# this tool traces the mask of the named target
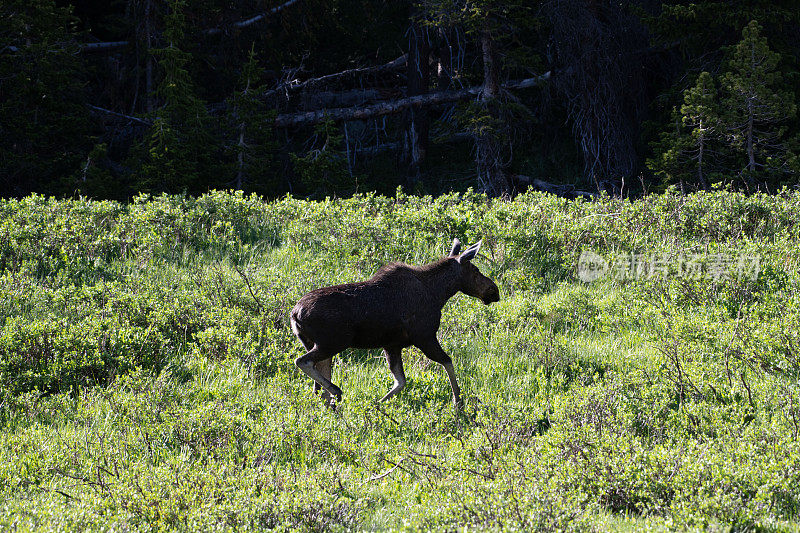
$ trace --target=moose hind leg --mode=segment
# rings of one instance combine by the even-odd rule
[[[342,390],[330,381],[330,365],[324,366],[327,375],[323,375],[322,371],[315,366],[318,363],[331,359],[334,354],[321,350],[317,345],[304,355],[296,359],[295,363],[297,367],[309,376],[337,401],[341,400]]]
[[[394,378],[394,384],[391,390],[379,400],[382,402],[387,401],[405,387],[406,381],[402,358],[402,348],[384,348],[384,352],[391,372]]]
[[[315,367],[322,375],[324,377],[330,381],[332,373],[332,357],[324,360],[320,361],[315,364]],[[313,389],[315,393],[320,393],[328,406],[332,406],[333,398],[330,393],[321,387],[320,384],[315,381],[314,380]]]
[[[460,392],[451,358],[441,347],[437,339],[435,338],[415,345],[430,359],[442,365],[446,371],[452,390],[454,405],[459,408],[462,406],[462,402]]]

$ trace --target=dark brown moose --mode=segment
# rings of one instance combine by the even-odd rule
[[[459,291],[482,300],[487,305],[499,301],[499,290],[495,283],[483,275],[471,262],[480,248],[481,241],[461,252],[461,243],[455,238],[450,255],[427,265],[415,266],[402,263],[392,263],[379,269],[370,280],[317,289],[303,296],[291,312],[291,328],[308,352],[296,360],[296,366],[314,380],[314,390],[324,389],[323,396],[341,401],[342,390],[330,381],[332,357],[349,347],[360,348],[382,348],[394,378],[394,386],[380,401],[387,401],[407,384],[401,354],[404,347],[415,346],[430,359],[444,366],[450,382],[455,406],[461,406],[460,392],[451,359],[440,346],[436,336],[444,303]]]

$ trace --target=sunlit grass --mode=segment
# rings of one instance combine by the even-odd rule
[[[797,322],[798,282],[791,258],[798,257],[796,238],[763,245],[765,274],[755,282],[602,281],[583,285],[569,270],[580,246],[616,251],[639,242],[681,242],[694,250],[713,238],[661,235],[670,225],[631,228],[639,210],[658,211],[670,197],[656,197],[624,207],[532,197],[488,207],[479,198],[449,207],[417,199],[336,201],[327,207],[305,202],[268,204],[217,193],[209,202],[250,208],[249,221],[233,220],[243,229],[212,232],[213,219],[156,227],[155,203],[130,209],[137,238],[121,232],[118,252],[96,253],[106,235],[93,235],[91,225],[72,244],[79,255],[61,254],[60,233],[29,243],[20,228],[0,248],[6,269],[0,278],[2,325],[16,344],[0,344],[4,389],[0,398],[0,525],[8,529],[231,530],[561,530],[668,531],[679,529],[797,530],[799,471]],[[445,306],[438,338],[453,359],[466,406],[456,411],[445,372],[414,348],[404,350],[408,386],[388,403],[377,402],[393,385],[381,350],[349,350],[337,356],[332,378],[345,392],[335,410],[327,408],[292,361],[304,351],[288,328],[288,311],[305,292],[320,286],[365,279],[388,260],[429,261],[445,253],[455,230],[463,240],[484,237],[488,248],[480,266],[500,284],[502,301],[489,307],[460,293]],[[631,210],[630,218],[586,217],[610,208]],[[49,388],[12,389],[32,375]],[[715,235],[724,230],[724,213],[700,211],[719,220]],[[753,243],[732,239],[724,245],[750,250]],[[71,368],[69,362],[85,356],[86,367]],[[45,362],[20,371],[26,361]],[[290,213],[277,225],[278,210]]]

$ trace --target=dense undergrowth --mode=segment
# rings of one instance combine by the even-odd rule
[[[0,527],[22,529],[366,529],[671,530],[676,529],[797,530],[800,519],[800,272],[800,194],[750,196],[719,191],[685,196],[670,192],[637,200],[571,201],[534,193],[504,203],[471,193],[434,198],[358,196],[350,200],[261,202],[260,198],[217,192],[195,199],[171,196],[141,197],[131,204],[31,197],[0,202]],[[461,294],[446,306],[439,338],[455,362],[466,404],[462,413],[452,410],[445,373],[412,348],[405,353],[408,388],[385,405],[375,402],[392,384],[379,351],[348,351],[338,359],[333,379],[345,392],[336,412],[326,409],[291,362],[303,352],[288,328],[287,313],[299,296],[318,286],[363,279],[388,261],[427,262],[444,254],[452,238],[485,241],[478,265],[501,286],[501,302],[488,307]],[[578,259],[590,250],[618,269],[589,284],[578,280]]]

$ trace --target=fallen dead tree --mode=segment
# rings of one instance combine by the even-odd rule
[[[599,195],[594,192],[579,190],[573,185],[565,184],[557,184],[549,182],[536,178],[532,178],[525,175],[518,174],[512,177],[520,187],[525,187],[570,199],[582,198],[589,199],[595,198]]]
[[[313,78],[300,82],[287,84],[289,89],[296,90],[304,89],[309,86],[314,86],[326,83],[330,83],[349,76],[359,76],[377,74],[398,70],[405,67],[407,63],[408,55],[405,54],[397,58],[384,64],[370,67],[362,67],[350,69],[339,72],[321,76],[317,78]]]
[[[274,123],[275,127],[288,128],[306,126],[317,124],[330,120],[336,122],[360,120],[365,120],[379,116],[399,113],[405,109],[451,103],[475,97],[479,95],[483,89],[482,85],[459,90],[442,91],[377,103],[371,105],[356,107],[333,108],[306,112],[282,114],[277,115]],[[534,87],[550,78],[550,71],[540,76],[511,82],[503,84],[503,89],[510,90]]]
[[[229,28],[240,29],[247,27],[264,20],[269,16],[279,12],[297,2],[299,0],[288,0],[283,3],[263,13],[254,16],[247,19],[236,22],[230,25]],[[218,28],[211,28],[204,31],[203,33],[207,35],[216,35],[225,32],[226,28]]]
[[[143,126],[151,127],[154,123],[150,120],[132,116],[121,113],[89,104],[86,105],[93,114],[108,116],[118,120],[137,123]]]
[[[206,35],[216,35],[224,33],[229,29],[242,29],[262,21],[268,17],[279,12],[297,2],[299,0],[288,0],[283,3],[267,11],[244,20],[235,22],[226,27],[218,27],[206,29],[202,33]],[[81,52],[103,52],[115,49],[127,47],[131,44],[130,41],[112,41],[106,42],[83,43],[79,44]]]
[[[130,41],[113,41],[111,42],[105,42],[83,43],[79,45],[81,52],[102,52],[106,51],[120,48],[124,48],[130,45]]]
[[[376,75],[404,69],[407,63],[407,53],[393,60],[381,65],[366,67],[359,67],[325,75],[315,78],[311,78],[303,81],[293,80],[282,82],[276,87],[267,91],[263,95],[264,98],[269,98],[279,94],[285,94],[289,92],[297,92],[312,87],[316,88],[323,85],[337,82],[342,79],[354,76]],[[374,90],[378,89],[357,89],[362,92]]]

